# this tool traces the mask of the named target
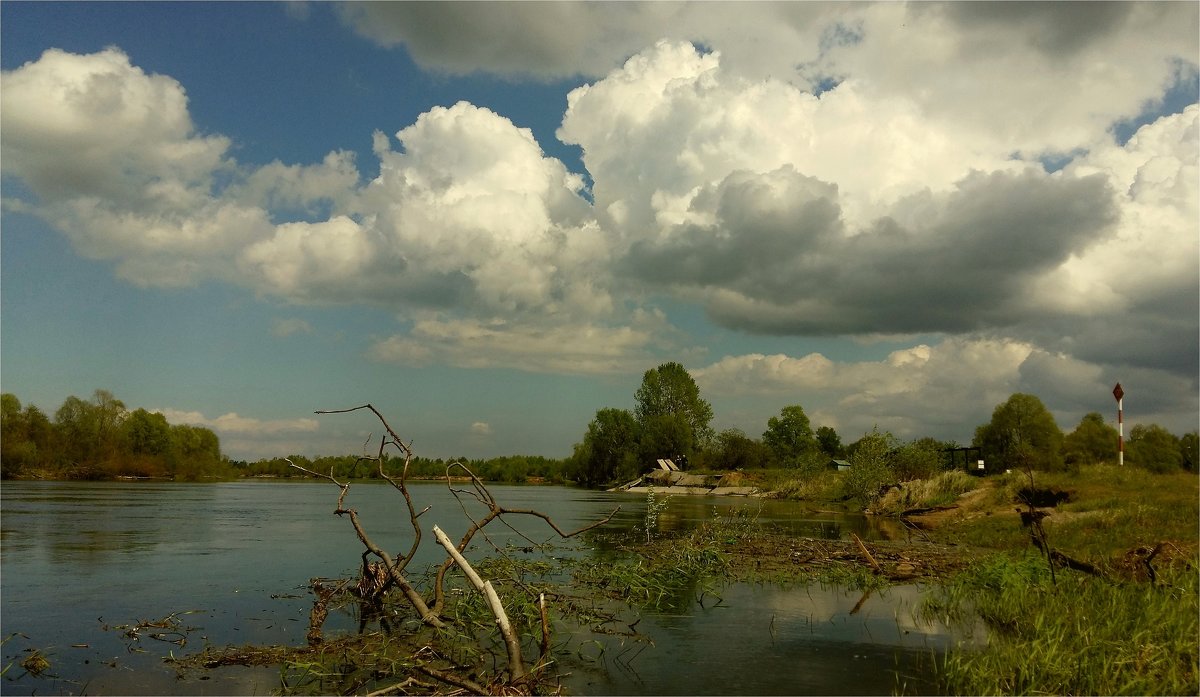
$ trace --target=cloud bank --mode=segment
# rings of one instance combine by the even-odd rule
[[[31,196],[5,205],[32,211],[66,234],[80,255],[114,262],[117,275],[141,286],[186,286],[214,279],[297,304],[371,304],[393,311],[399,324],[366,351],[377,362],[596,374],[631,372],[687,350],[689,338],[659,308],[662,300],[695,304],[724,329],[774,336],[934,335],[941,344],[913,346],[877,364],[839,364],[821,356],[726,356],[696,371],[714,391],[827,392],[827,411],[905,423],[904,395],[925,394],[927,421],[962,419],[962,405],[993,405],[1018,387],[1061,396],[1066,414],[1074,389],[1137,376],[1147,390],[1160,388],[1161,411],[1196,414],[1199,316],[1198,106],[1154,118],[1121,143],[1113,129],[1145,115],[1171,86],[1196,77],[1195,4],[1038,4],[1036,18],[1000,4],[733,4],[541,5],[368,3],[342,6],[343,21],[383,46],[403,45],[425,67],[456,74],[486,71],[513,79],[582,76],[588,81],[570,92],[557,137],[581,148],[588,179],[546,154],[530,132],[493,111],[465,102],[433,108],[391,135],[376,132],[369,178],[349,152],[330,152],[321,162],[242,166],[231,154],[228,136],[204,133],[191,119],[184,84],[140,69],[118,47],[82,56],[55,49],[1,77],[3,174],[21,180]],[[755,15],[756,42],[729,29],[734,12]],[[306,330],[280,323],[276,335]]]

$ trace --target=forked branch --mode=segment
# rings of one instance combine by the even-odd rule
[[[411,547],[402,555],[390,555],[372,540],[355,510],[344,505],[351,482],[339,482],[333,473],[321,474],[287,461],[292,467],[314,477],[328,480],[340,489],[334,514],[349,519],[357,537],[363,546],[363,581],[357,588],[371,600],[378,600],[391,587],[398,587],[425,624],[438,628],[446,626],[440,616],[447,601],[444,586],[446,571],[457,563],[471,582],[484,596],[496,620],[505,643],[509,659],[509,688],[526,689],[516,684],[525,680],[527,675],[521,656],[520,640],[490,582],[481,580],[462,555],[475,535],[491,522],[507,514],[533,516],[543,519],[561,538],[570,538],[609,522],[619,510],[619,506],[602,519],[570,532],[564,531],[545,513],[531,509],[511,509],[499,504],[483,482],[463,464],[453,462],[446,470],[447,486],[462,506],[461,491],[451,486],[451,472],[457,468],[468,476],[473,489],[469,494],[486,507],[486,513],[476,520],[462,508],[471,525],[456,546],[439,527],[433,526],[435,536],[448,555],[437,571],[432,591],[433,603],[428,602],[406,579],[404,571],[415,555],[422,537],[422,529],[418,519],[429,507],[417,511],[407,484],[413,449],[395,431],[377,408],[369,403],[352,408],[316,411],[317,414],[338,414],[366,410],[374,414],[385,430],[375,456],[362,456],[359,461],[375,461],[379,475],[398,491],[404,498],[413,535]],[[418,665],[417,670],[440,681],[477,693],[484,691],[478,683],[425,665]],[[388,446],[396,448],[405,457],[399,476],[387,473],[384,466]],[[544,654],[550,644],[544,606],[541,610],[543,630],[542,645]],[[373,564],[367,560],[372,556],[381,561]],[[386,574],[386,582],[380,582],[381,574]]]

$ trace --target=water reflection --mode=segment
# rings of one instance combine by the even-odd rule
[[[674,695],[705,694],[858,694],[931,693],[937,691],[928,670],[935,653],[943,651],[956,639],[947,627],[937,624],[923,625],[913,620],[911,609],[919,599],[920,589],[909,585],[874,593],[863,602],[863,594],[819,585],[788,588],[737,583],[720,591],[720,601],[701,604],[695,595],[677,611],[647,615],[637,627],[650,641],[631,649],[632,639],[616,639],[588,665],[580,664],[566,682],[568,691],[583,694],[651,694]]]
[[[231,669],[204,681],[178,680],[157,653],[130,653],[118,633],[102,627],[197,609],[188,622],[198,627],[181,654],[205,645],[304,644],[311,601],[309,578],[352,575],[361,562],[361,551],[346,520],[332,515],[338,490],[323,483],[239,482],[213,484],[6,482],[0,490],[0,620],[5,632],[24,635],[3,646],[3,662],[19,661],[25,648],[47,649],[59,679],[4,676],[3,693],[79,693],[161,694],[264,693],[278,686],[278,672]],[[618,642],[594,662],[579,665],[568,687],[573,693],[656,694],[892,692],[894,670],[907,671],[920,652],[945,644],[943,633],[907,625],[894,599],[911,602],[906,590],[872,597],[850,615],[860,596],[833,590],[738,586],[729,589],[693,588],[681,590],[670,605],[676,612],[650,616],[637,627],[655,642],[639,655]],[[831,539],[854,533],[867,540],[900,534],[863,517],[808,511],[790,502],[757,499],[679,496],[670,498],[659,520],[659,532],[682,532],[718,517],[739,516],[795,535]],[[555,548],[555,554],[615,554],[604,536],[644,534],[646,497],[557,487],[496,486],[491,491],[505,507],[537,509],[550,515],[563,530],[576,530],[622,507],[609,526]],[[407,550],[413,539],[407,513],[390,486],[356,483],[347,498],[377,542],[392,551]],[[543,520],[516,516],[478,536],[468,556],[479,558],[509,547],[530,548],[558,538]],[[462,505],[442,484],[412,486],[418,507],[431,506],[421,520],[427,529],[437,523],[454,539],[469,527]],[[410,568],[421,569],[441,561],[444,553],[427,534]],[[354,632],[362,618],[351,608],[329,619],[326,629]],[[885,678],[843,689],[833,677],[857,673],[887,674]],[[467,501],[467,512],[477,518],[483,509]]]

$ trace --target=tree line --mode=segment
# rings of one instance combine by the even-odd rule
[[[804,477],[825,469],[831,459],[848,459],[858,471],[849,478],[866,478],[874,466],[885,480],[923,479],[953,465],[945,451],[959,444],[927,437],[905,442],[877,429],[846,445],[832,426],[813,427],[801,404],[788,405],[768,420],[760,438],[733,427],[717,433],[711,426],[713,410],[684,366],[670,361],[646,372],[634,397],[635,409],[601,408],[567,459],[519,455],[478,459],[412,459],[408,473],[415,478],[443,477],[451,463],[460,462],[485,481],[519,483],[529,481],[574,482],[591,488],[631,480],[652,467],[658,458],[670,458],[687,468],[708,470],[787,468]],[[124,476],[181,479],[304,476],[288,465],[288,460],[315,471],[332,471],[336,477],[377,478],[379,467],[352,455],[263,459],[255,462],[231,461],[222,455],[218,436],[210,429],[184,424],[170,425],[162,414],[139,409],[131,411],[109,391],[96,389],[89,401],[70,395],[50,418],[33,404],[23,406],[15,394],[0,394],[0,478],[103,479]],[[1064,433],[1037,396],[1018,393],[996,407],[990,421],[977,427],[971,445],[981,448],[989,464],[1002,467],[1059,470],[1116,461],[1117,431],[1098,413],[1087,413],[1071,433]],[[1200,471],[1197,431],[1177,436],[1157,424],[1133,426],[1125,443],[1125,463],[1153,472]],[[385,473],[398,475],[402,460],[384,460]]]
[[[539,456],[526,456],[516,455],[479,459],[462,458],[434,459],[416,456],[409,462],[408,475],[410,479],[436,479],[445,477],[451,464],[458,463],[483,480],[491,482],[512,483],[542,482],[549,483],[564,483],[564,460]],[[306,474],[292,467],[292,463],[312,471],[331,474],[337,479],[379,479],[380,463],[384,473],[391,477],[397,477],[402,473],[404,458],[385,455],[382,463],[352,455],[308,457],[301,455],[263,459],[256,461],[230,461],[234,471],[241,477],[306,478]],[[448,471],[452,475],[466,473],[456,467]]]
[[[70,395],[50,418],[32,403],[23,407],[18,397],[10,393],[0,394],[0,478],[24,477],[97,480],[126,476],[191,480],[231,476],[229,462],[221,455],[219,437],[211,429],[185,424],[169,424],[162,414],[141,408],[131,411],[108,390],[96,389],[89,401]]]
[[[807,475],[825,469],[831,459],[847,458],[859,468],[850,478],[871,479],[866,474],[874,465],[887,471],[884,479],[899,481],[928,477],[954,465],[947,452],[959,444],[926,437],[904,442],[889,433],[875,430],[844,446],[835,428],[823,425],[814,429],[801,404],[788,405],[768,421],[760,439],[734,428],[717,433],[710,427],[714,412],[687,371],[680,363],[668,362],[646,372],[634,397],[635,409],[603,408],[597,411],[566,464],[566,477],[588,487],[632,480],[652,467],[657,459],[670,458],[693,469],[720,470],[759,468],[787,468]],[[1117,431],[1098,413],[1088,413],[1071,433],[1065,435],[1038,397],[1018,392],[996,407],[990,421],[977,427],[971,445],[980,448],[989,462],[1003,468],[1031,467],[1042,470],[1060,470],[1116,461]],[[1134,426],[1125,444],[1125,463],[1154,472],[1197,471],[1197,432],[1176,436],[1157,424]]]

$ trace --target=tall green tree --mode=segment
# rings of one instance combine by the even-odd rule
[[[682,456],[690,458],[698,448],[694,439],[692,426],[682,414],[659,414],[646,417],[644,421],[639,423],[639,436],[638,449],[640,463],[651,463],[660,458],[678,458]],[[678,465],[683,466],[683,462],[676,460]]]
[[[809,419],[800,405],[790,405],[783,408],[779,416],[769,418],[767,428],[762,437],[762,441],[772,452],[780,464],[793,467],[806,457],[816,452],[819,446],[811,427]]]
[[[39,454],[37,447],[30,435],[28,420],[19,400],[14,394],[6,393],[0,395],[0,476],[7,478],[18,476],[23,472],[36,466]]]
[[[637,459],[640,426],[628,410],[606,408],[598,411],[591,422],[582,442],[576,446],[572,459],[573,476],[578,483],[589,487],[602,485],[619,479],[635,477],[639,468]]]
[[[640,386],[635,395],[635,416],[642,428],[644,438],[648,436],[656,440],[673,441],[677,447],[682,445],[674,432],[678,429],[678,421],[682,421],[689,432],[687,451],[667,452],[657,456],[666,458],[681,454],[688,455],[694,447],[704,448],[714,436],[710,424],[713,418],[712,406],[700,396],[700,391],[693,378],[680,363],[668,362],[645,372]]]
[[[141,407],[129,414],[122,425],[122,434],[128,453],[163,456],[168,453],[172,445],[171,428],[164,415],[156,412],[149,412]]]
[[[1018,468],[1029,466],[1034,469],[1051,471],[1063,469],[1062,449],[1063,435],[1052,415],[1037,396],[1016,392],[1005,402],[995,408],[990,422],[977,427],[972,445],[983,448],[986,458],[998,459],[1004,466]]]
[[[836,430],[832,427],[828,426],[821,426],[816,430],[815,435],[820,451],[825,455],[831,458],[837,458],[843,454],[843,448],[840,437]]]
[[[170,466],[173,475],[178,479],[193,480],[209,475],[221,474],[223,467],[218,437],[211,429],[184,424],[171,426],[172,458]]]
[[[1119,434],[1115,428],[1106,423],[1104,418],[1100,413],[1092,412],[1085,415],[1075,429],[1064,437],[1063,456],[1065,464],[1072,466],[1097,464],[1102,462],[1115,460],[1118,449]]]
[[[751,438],[739,429],[733,428],[722,431],[717,435],[715,451],[712,466],[723,469],[746,469],[766,467],[770,463],[771,453],[762,442]]]
[[[1183,467],[1183,456],[1178,438],[1162,427],[1156,424],[1145,425],[1139,424],[1132,428],[1127,446],[1127,463],[1135,465],[1157,473],[1175,472]]]
[[[74,470],[79,476],[92,477],[101,475],[97,469],[100,458],[99,422],[93,405],[74,395],[66,398],[54,414],[54,424],[58,435],[60,456],[65,465]]]

